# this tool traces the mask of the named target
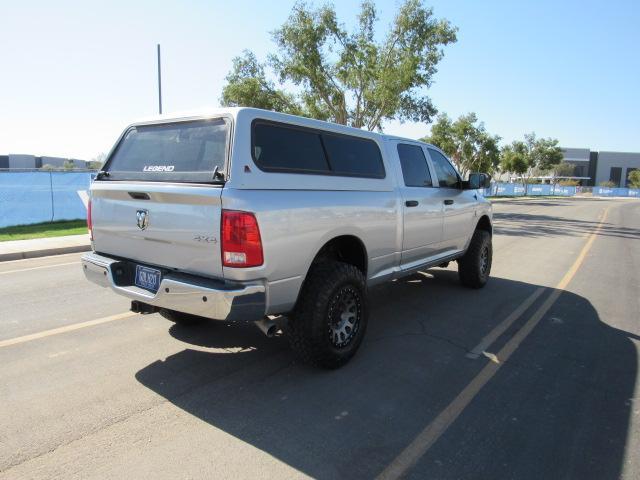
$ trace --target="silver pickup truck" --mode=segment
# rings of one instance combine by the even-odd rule
[[[326,369],[342,366],[354,355],[363,340],[368,320],[368,289],[374,285],[456,260],[462,285],[481,288],[488,280],[492,257],[492,207],[480,192],[490,181],[486,174],[472,174],[464,181],[443,153],[432,145],[315,120],[251,108],[227,108],[189,116],[160,117],[131,124],[119,138],[91,187],[88,220],[93,250],[81,258],[86,278],[131,299],[133,312],[158,313],[175,322],[187,324],[206,319],[230,322],[255,322],[269,337],[282,327],[298,357]]]

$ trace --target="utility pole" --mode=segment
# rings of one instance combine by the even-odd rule
[[[160,44],[157,44],[157,64],[158,86],[158,102],[159,114],[162,114],[162,95],[161,72],[161,59]]]

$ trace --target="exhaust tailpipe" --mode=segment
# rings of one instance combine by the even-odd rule
[[[274,337],[278,330],[278,326],[274,321],[268,318],[263,318],[254,322],[257,327],[269,338]]]
[[[130,310],[135,313],[146,314],[150,314],[155,313],[159,310],[158,307],[153,306],[145,303],[134,300],[131,304]]]

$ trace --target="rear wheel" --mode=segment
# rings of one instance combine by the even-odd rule
[[[471,288],[480,288],[484,286],[488,280],[490,273],[492,261],[492,245],[491,236],[487,231],[481,230],[476,230],[465,255],[458,260],[458,265],[459,277],[462,284]]]
[[[355,266],[341,262],[331,260],[313,265],[295,309],[289,319],[287,333],[290,345],[298,357],[305,362],[324,368],[337,368],[347,363],[355,354],[361,343],[365,333],[368,319],[367,291],[365,278],[362,272]]]
[[[190,325],[194,325],[200,323],[206,318],[198,316],[176,311],[168,309],[160,309],[160,315],[169,320],[177,324],[186,326]]]

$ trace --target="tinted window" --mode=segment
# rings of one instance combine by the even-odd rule
[[[432,181],[426,159],[422,148],[416,145],[402,144],[398,144],[397,148],[401,164],[405,185],[413,187],[428,187],[432,186]]]
[[[339,175],[348,175],[379,178],[383,178],[385,174],[380,151],[377,145],[374,141],[360,138],[340,135],[322,134],[322,136],[328,157],[329,163],[333,172]]]
[[[610,172],[610,181],[614,183],[616,187],[620,187],[620,185],[622,174],[622,168],[620,167],[611,167]]]
[[[442,187],[457,188],[459,180],[457,173],[449,161],[439,152],[430,148],[429,151],[436,173],[439,182],[439,186]]]
[[[130,128],[109,160],[107,168],[114,179],[126,179],[163,180],[169,177],[176,180],[201,181],[212,180],[215,167],[222,169],[225,161],[228,129],[226,121],[222,119],[215,119],[191,122],[183,122],[168,124],[138,126]]]
[[[253,134],[253,153],[256,164],[265,170],[279,170],[309,172],[328,172],[328,168],[319,134],[312,131],[284,127],[268,124],[259,123],[254,125]]]

